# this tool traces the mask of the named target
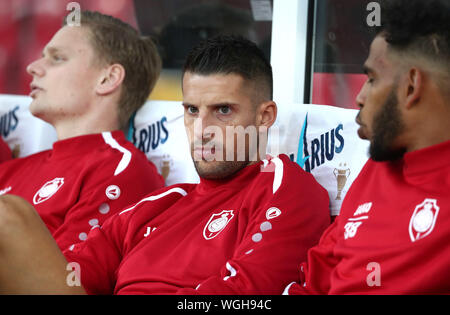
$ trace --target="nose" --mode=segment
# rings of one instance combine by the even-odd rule
[[[356,100],[356,105],[360,108],[362,108],[364,106],[365,98],[365,91],[366,83],[364,83],[364,84],[359,92],[356,97],[355,102]]]
[[[214,138],[216,132],[214,124],[212,122],[210,115],[207,114],[209,113],[200,113],[195,122],[194,127],[195,138],[199,140],[208,141]]]
[[[42,76],[45,72],[41,64],[41,62],[42,58],[40,59],[38,59],[29,64],[26,69],[27,73],[28,73],[32,76]]]

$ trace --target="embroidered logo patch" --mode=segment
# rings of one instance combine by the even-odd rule
[[[412,243],[427,236],[433,231],[435,224],[439,211],[439,207],[436,199],[425,199],[421,204],[417,205],[412,216],[410,220],[409,229],[409,233]]]
[[[281,210],[275,207],[270,207],[266,212],[266,218],[269,220],[273,219],[281,215]]]
[[[33,203],[36,205],[41,203],[49,199],[50,198],[63,186],[64,182],[64,178],[56,178],[50,181],[49,181],[42,186],[36,193],[33,198]]]
[[[225,210],[220,213],[216,214],[213,214],[205,226],[203,231],[203,235],[206,240],[209,240],[214,238],[222,232],[230,221],[234,217],[233,210]]]
[[[105,192],[107,197],[111,200],[115,200],[119,198],[121,194],[121,191],[119,187],[115,185],[111,185],[107,187]]]

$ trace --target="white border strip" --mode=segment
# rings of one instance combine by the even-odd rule
[[[289,104],[294,103],[298,103],[303,104],[304,96],[307,44],[308,8],[308,0],[274,0],[273,7],[271,62],[273,68],[274,90],[274,100],[281,105],[285,103]]]

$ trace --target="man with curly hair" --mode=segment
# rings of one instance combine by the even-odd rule
[[[356,99],[360,109],[356,120],[361,127],[358,131],[359,136],[370,141],[370,158],[348,192],[341,209],[341,214],[322,236],[319,244],[308,252],[307,262],[300,265],[300,277],[286,288],[285,293],[290,294],[433,294],[450,292],[450,193],[450,88],[450,2],[446,0],[390,0],[382,5],[382,25],[371,45],[369,56],[364,66],[368,78]]]

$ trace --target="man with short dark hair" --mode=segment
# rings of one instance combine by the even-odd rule
[[[148,196],[110,219],[101,227],[92,230],[87,240],[64,252],[65,258],[55,247],[48,234],[41,227],[30,206],[19,199],[9,196],[0,197],[0,291],[10,293],[72,293],[115,294],[281,294],[289,279],[297,274],[296,266],[304,259],[307,249],[314,245],[330,221],[328,194],[312,177],[286,156],[266,157],[263,149],[268,129],[276,120],[277,108],[272,99],[272,74],[271,67],[255,44],[240,37],[219,36],[204,42],[194,49],[188,57],[184,69],[182,86],[185,123],[191,148],[191,154],[201,179],[200,184],[183,184],[173,185]],[[81,287],[66,285],[68,263],[81,273]],[[25,249],[34,259],[33,267],[23,256]],[[21,271],[20,277],[10,270]]]
[[[55,127],[58,139],[53,145],[53,149],[3,163],[0,167],[0,191],[20,196],[32,203],[61,249],[85,240],[90,229],[103,223],[107,218],[156,189],[164,187],[163,180],[152,163],[125,138],[124,131],[132,113],[144,104],[159,75],[160,62],[156,47],[147,39],[143,38],[130,26],[117,19],[96,12],[82,11],[80,26],[64,25],[53,37],[43,50],[42,56],[27,67],[28,73],[32,76],[30,113]]]
[[[382,27],[372,43],[369,56],[364,66],[368,78],[356,99],[361,109],[356,120],[361,126],[358,132],[359,136],[370,141],[370,158],[347,194],[338,217],[321,238],[320,243],[309,251],[307,263],[301,265],[300,279],[286,288],[286,294],[441,294],[450,292],[450,193],[450,104],[449,100],[450,72],[450,3],[445,0],[390,0],[382,5]]]

